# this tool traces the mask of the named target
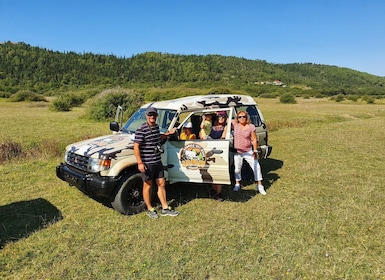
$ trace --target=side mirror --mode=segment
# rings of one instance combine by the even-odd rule
[[[118,132],[120,128],[119,125],[119,123],[115,121],[111,122],[110,123],[110,130],[113,131]]]

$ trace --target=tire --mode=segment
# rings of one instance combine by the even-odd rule
[[[141,173],[136,173],[132,172],[123,176],[119,184],[116,192],[111,203],[112,207],[117,211],[125,215],[130,215],[139,213],[145,211],[146,207],[142,194],[143,184]],[[153,188],[151,188],[151,198],[153,198],[154,194]]]

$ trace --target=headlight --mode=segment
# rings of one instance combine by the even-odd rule
[[[68,151],[65,151],[64,158],[64,162],[67,163],[68,163],[67,159],[68,161]]]
[[[87,170],[91,172],[96,172],[100,171],[107,170],[110,168],[111,163],[111,159],[106,159],[102,158],[102,159],[93,158],[89,158]]]

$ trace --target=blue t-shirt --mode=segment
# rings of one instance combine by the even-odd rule
[[[209,136],[213,139],[221,139],[225,126],[213,126],[211,132]]]
[[[160,132],[158,124],[154,126],[149,126],[147,122],[143,124],[136,130],[134,142],[140,144],[140,150],[141,158],[144,164],[155,164],[161,161],[161,154],[158,147],[162,146],[160,144]]]

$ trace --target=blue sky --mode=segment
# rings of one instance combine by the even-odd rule
[[[300,63],[307,62],[345,67],[385,77],[385,0],[377,0],[233,0],[104,0],[0,0],[0,41],[22,42],[56,51],[73,51],[79,53],[88,52],[126,57],[149,51],[177,54],[194,54],[199,55],[214,54],[264,60],[274,63]]]

